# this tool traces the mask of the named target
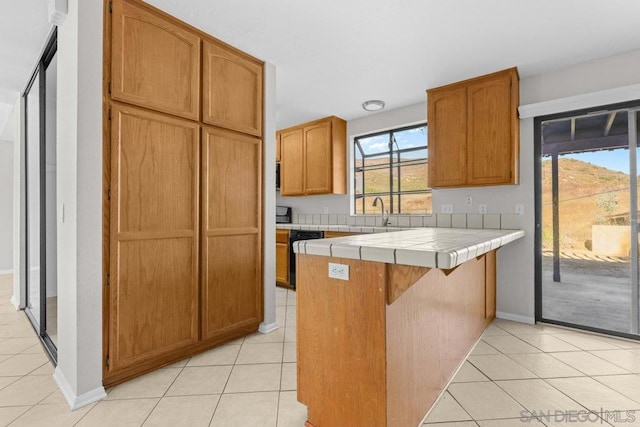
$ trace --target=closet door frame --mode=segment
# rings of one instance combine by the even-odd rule
[[[46,175],[46,70],[57,52],[57,27],[54,27],[47,39],[46,45],[34,70],[22,94],[25,137],[24,141],[25,193],[24,209],[25,215],[25,271],[22,275],[22,287],[25,291],[25,304],[24,311],[42,343],[51,361],[57,366],[57,348],[47,333],[46,326]],[[39,90],[38,97],[38,140],[39,159],[38,170],[40,191],[39,198],[39,241],[40,275],[38,284],[39,290],[39,300],[40,308],[37,316],[30,310],[28,305],[30,290],[34,284],[30,283],[30,253],[29,240],[30,236],[29,221],[29,178],[28,131],[28,95],[36,84]]]

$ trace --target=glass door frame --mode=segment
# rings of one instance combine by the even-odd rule
[[[46,206],[46,78],[46,70],[57,52],[57,28],[54,27],[37,64],[22,94],[24,123],[23,123],[25,155],[24,159],[25,175],[25,233],[25,246],[24,250],[26,270],[27,274],[22,275],[24,283],[22,287],[25,291],[25,306],[24,311],[55,366],[57,362],[57,348],[47,333],[46,324],[46,300],[47,296],[46,269]],[[39,236],[40,246],[39,254],[40,260],[39,295],[39,312],[37,317],[29,308],[30,289],[33,284],[30,283],[30,242],[29,211],[28,182],[29,178],[28,119],[28,96],[34,85],[38,85],[39,141],[38,145],[39,155],[38,173],[40,186],[39,203]]]
[[[631,333],[608,330],[556,320],[544,318],[542,312],[543,297],[542,292],[542,134],[542,126],[543,122],[552,120],[570,118],[578,116],[624,110],[629,114],[629,119],[633,116],[640,117],[640,100],[632,101],[588,108],[541,116],[534,118],[534,173],[535,217],[534,269],[535,279],[535,321],[589,331],[593,332],[638,340],[640,336],[638,329],[639,325],[640,307],[639,292],[640,282],[639,275],[640,261],[638,257],[638,245],[631,244],[630,255],[631,275],[630,286],[631,290],[630,299],[636,303],[631,305]],[[630,196],[630,234],[633,242],[638,240],[638,194],[637,177],[637,168],[636,155],[638,143],[638,131],[635,120],[628,120],[629,156],[630,168],[629,172]]]

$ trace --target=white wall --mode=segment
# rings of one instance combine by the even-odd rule
[[[64,205],[65,221],[58,220],[58,364],[54,377],[72,408],[85,405],[106,395],[102,386],[102,119],[102,40],[103,17],[101,0],[68,0],[68,17],[58,29],[57,163],[58,167],[57,186],[58,210]]]
[[[13,141],[0,141],[0,272],[10,272],[13,268],[13,169]]]
[[[271,64],[266,63],[264,67],[264,135],[263,139],[264,177],[263,210],[264,214],[263,235],[263,307],[264,320],[258,329],[262,332],[269,332],[277,329],[275,309],[276,305],[275,274],[275,201],[275,150],[276,116],[276,68]]]
[[[513,213],[515,204],[524,204],[525,210],[522,222],[526,236],[499,251],[498,272],[498,311],[500,316],[511,319],[532,322],[534,318],[534,151],[533,118],[521,119],[520,134],[520,185],[461,189],[433,190],[433,212],[440,212],[440,204],[454,204],[454,212],[461,213],[477,212],[478,204],[487,204],[489,213]],[[640,83],[640,50],[573,66],[553,72],[522,79],[520,83],[520,100],[522,105],[581,95]],[[408,124],[426,119],[426,102],[366,117],[348,122],[349,139],[356,135]],[[324,207],[329,207],[332,213],[349,213],[349,196],[317,196],[313,197],[284,198],[278,196],[277,203],[293,207],[296,213],[322,213]],[[473,196],[473,206],[466,206],[466,196]]]

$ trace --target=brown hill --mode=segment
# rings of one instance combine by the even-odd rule
[[[561,249],[585,250],[590,247],[591,233],[591,225],[598,223],[606,223],[610,221],[617,215],[629,214],[629,175],[576,159],[562,158],[559,161],[559,199],[560,241]],[[551,160],[543,160],[542,165],[542,223],[543,245],[545,249],[551,249],[553,240],[552,215]]]

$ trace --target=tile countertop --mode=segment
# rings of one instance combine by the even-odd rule
[[[315,255],[357,259],[387,263],[446,269],[454,268],[468,260],[499,248],[524,236],[524,230],[457,229],[453,228],[420,228],[375,234],[367,234],[335,238],[300,241],[294,242],[294,252]]]

